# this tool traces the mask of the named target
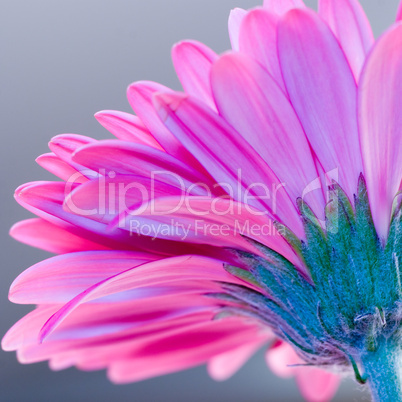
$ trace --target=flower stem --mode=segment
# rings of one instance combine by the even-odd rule
[[[372,352],[367,352],[362,356],[361,361],[367,381],[371,391],[373,401],[378,402],[402,402],[402,350],[398,343],[393,339],[387,339],[383,338],[376,351]]]

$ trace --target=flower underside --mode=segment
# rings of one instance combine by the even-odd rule
[[[265,290],[267,295],[235,285],[226,286],[227,295],[213,295],[219,297],[231,297],[241,308],[227,308],[223,314],[243,314],[250,315],[268,324],[278,336],[292,344],[308,365],[352,367],[359,382],[365,382],[365,376],[360,375],[356,362],[362,360],[362,356],[376,352],[384,342],[397,341],[401,334],[400,322],[402,317],[401,280],[399,266],[402,250],[401,245],[402,214],[401,203],[395,203],[387,243],[382,244],[376,232],[372,219],[365,182],[361,174],[353,205],[340,187],[335,182],[329,189],[329,200],[325,209],[325,230],[307,204],[298,199],[299,209],[304,226],[306,241],[300,241],[287,228],[281,227],[285,238],[308,268],[310,278],[302,274],[291,262],[269,248],[253,242],[264,257],[236,250],[240,260],[249,270],[231,266],[225,266],[230,273]]]

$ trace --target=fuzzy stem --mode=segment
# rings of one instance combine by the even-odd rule
[[[378,402],[402,402],[402,349],[394,339],[383,339],[378,348],[375,352],[367,352],[362,356],[361,361],[367,381],[371,391],[373,401]]]

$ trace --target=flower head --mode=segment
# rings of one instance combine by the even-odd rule
[[[63,180],[58,182],[33,182],[17,188],[16,201],[39,217],[15,224],[10,233],[18,240],[60,255],[38,263],[21,274],[11,286],[10,301],[37,305],[36,309],[17,323],[3,338],[3,349],[16,350],[22,363],[49,360],[51,368],[60,369],[74,365],[85,370],[107,368],[109,377],[116,382],[135,381],[205,363],[214,379],[228,378],[258,349],[269,342],[267,364],[280,375],[295,374],[304,396],[311,401],[331,398],[341,373],[353,373],[360,383],[368,382],[375,400],[398,400],[402,399],[399,367],[402,303],[400,264],[402,256],[400,187],[402,176],[400,95],[402,91],[402,24],[396,23],[375,43],[368,20],[357,0],[320,0],[318,14],[306,8],[301,0],[265,0],[264,6],[249,11],[234,9],[228,22],[233,51],[220,55],[196,41],[181,42],[173,48],[173,62],[185,92],[181,93],[152,82],[136,82],[128,88],[128,99],[136,115],[113,111],[97,112],[96,119],[118,139],[98,141],[80,135],[58,135],[49,144],[51,152],[38,157],[39,164]]]

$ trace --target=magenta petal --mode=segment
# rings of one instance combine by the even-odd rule
[[[216,109],[213,97],[211,92],[210,77],[210,71],[213,63],[218,57],[216,53],[206,46],[199,42],[195,41],[184,41],[175,45],[172,50],[172,57],[174,66],[179,79],[185,91],[189,94],[196,97],[204,102],[213,109]]]
[[[284,14],[290,10],[296,8],[305,8],[305,6],[303,0],[264,0],[263,6],[267,9],[267,11],[280,15]]]
[[[378,233],[385,240],[390,222],[392,202],[398,191],[402,177],[402,166],[401,137],[402,117],[400,111],[402,88],[402,25],[397,24],[378,41],[368,59],[363,71],[359,88],[359,117],[361,146],[364,164],[364,169],[374,222]]]
[[[284,16],[278,26],[278,41],[279,57],[286,86],[293,106],[303,126],[310,143],[326,173],[333,171],[338,171],[338,181],[351,199],[355,191],[359,175],[362,171],[362,165],[356,117],[356,84],[348,63],[336,39],[327,26],[322,20],[311,11],[293,10]]]
[[[362,7],[357,0],[319,0],[319,14],[328,25],[339,41],[342,48],[348,60],[357,82],[366,57],[374,42],[374,38],[371,27]]]
[[[279,63],[277,49],[277,24],[279,20],[278,16],[263,9],[257,9],[249,12],[245,17],[240,28],[239,37],[239,46],[240,52],[246,54],[260,63],[272,76],[281,88],[286,92]]]
[[[243,9],[239,8],[234,8],[236,9],[231,10],[228,23],[229,34],[232,48],[233,50],[238,51],[239,49],[239,33],[241,24],[243,19],[247,13],[247,11]]]

